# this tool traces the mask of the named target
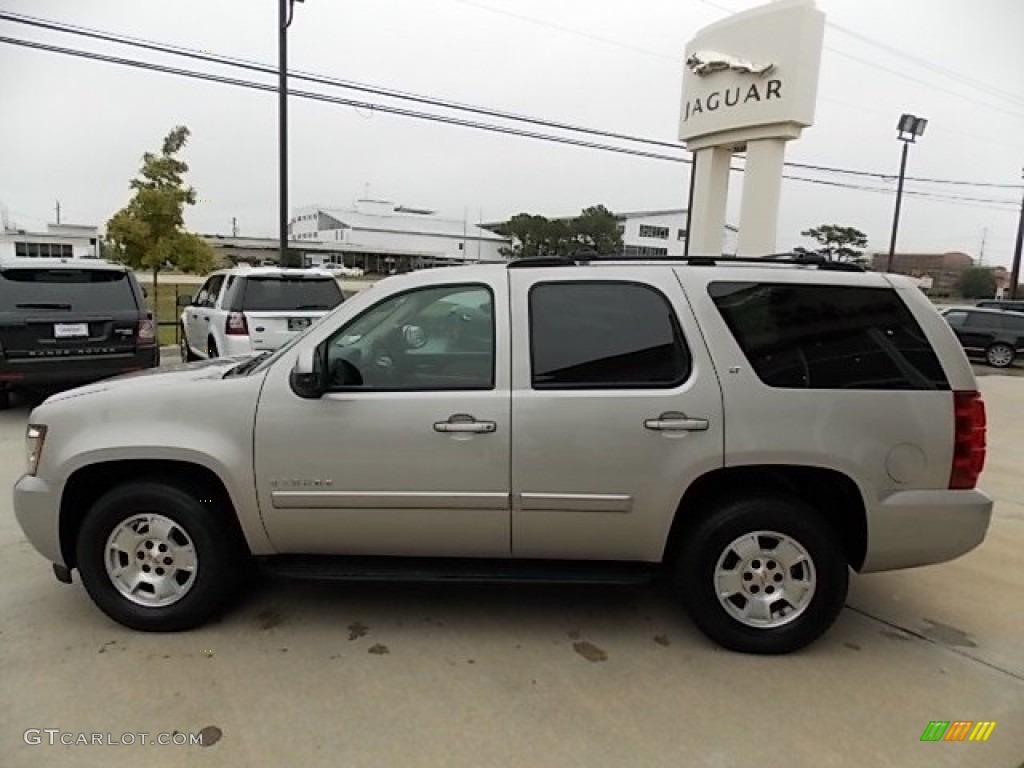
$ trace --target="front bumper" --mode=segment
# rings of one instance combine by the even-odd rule
[[[956,558],[972,550],[984,540],[991,520],[993,501],[979,490],[897,491],[869,511],[867,521],[868,534],[867,551],[862,573],[892,570],[945,562]]]
[[[15,483],[13,501],[16,519],[29,541],[37,551],[52,562],[62,566],[66,564],[61,550],[59,524],[59,496],[41,477],[24,475]]]

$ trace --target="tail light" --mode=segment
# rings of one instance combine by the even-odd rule
[[[983,399],[978,391],[958,391],[953,393],[954,401],[954,417],[955,425],[953,457],[949,485],[949,489],[974,489],[983,468],[986,456],[986,413]]]
[[[225,331],[227,335],[248,335],[249,333],[246,316],[240,312],[230,312],[227,317],[225,327]]]
[[[138,346],[153,346],[156,342],[156,337],[155,326],[151,315],[147,315],[146,319],[140,320],[137,327],[136,337]]]

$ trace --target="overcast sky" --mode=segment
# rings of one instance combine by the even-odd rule
[[[664,141],[676,141],[684,45],[702,26],[759,3],[737,0],[309,0],[297,7],[290,37],[290,68]],[[277,103],[275,95],[0,45],[0,202],[19,226],[33,230],[52,220],[57,198],[66,222],[102,225],[129,198],[128,184],[144,151],[155,150],[170,127],[185,123],[194,133],[185,154],[201,201],[186,215],[190,229],[228,234],[235,216],[242,234],[277,236]],[[896,174],[900,158],[894,123],[904,110],[929,118],[926,136],[911,149],[907,175],[1020,185],[1024,146],[1024,2],[1014,0],[818,0],[827,20],[816,123],[787,149],[787,160]],[[497,220],[522,211],[567,216],[597,202],[619,211],[684,207],[690,166],[451,127],[346,106],[291,100],[291,203],[346,207],[363,195],[433,209],[451,218]],[[0,0],[1,9],[277,65],[277,0]],[[1005,203],[904,198],[899,250],[962,250],[977,256],[985,236],[985,263],[1010,265],[1021,190],[908,183],[907,189]],[[870,249],[887,250],[894,195],[784,181],[778,247],[801,244],[800,230],[822,223],[840,223],[866,231]],[[275,79],[0,21],[0,36],[37,40],[275,83]],[[896,189],[893,182],[817,174],[816,178]],[[736,222],[742,177],[733,175],[729,219]]]

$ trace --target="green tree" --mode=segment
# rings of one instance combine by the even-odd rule
[[[190,134],[188,127],[178,125],[165,136],[159,155],[146,151],[138,176],[129,183],[134,193],[128,204],[112,216],[106,227],[106,252],[109,257],[134,269],[151,271],[153,280],[153,306],[156,307],[158,275],[161,270],[170,267],[186,272],[207,272],[213,266],[213,252],[210,246],[194,234],[184,231],[183,206],[196,204],[196,190],[185,184],[183,178],[189,166],[178,157]]]
[[[603,205],[597,205],[583,209],[580,215],[571,221],[571,228],[575,242],[582,246],[593,250],[600,255],[617,254],[622,250],[622,236],[615,215]]]
[[[988,298],[995,296],[996,284],[994,272],[991,268],[983,267],[972,267],[964,272],[958,282],[958,288],[962,296],[969,299]]]
[[[502,254],[513,259],[536,257],[566,256],[580,250],[592,250],[602,255],[616,253],[621,249],[622,243],[617,221],[612,213],[601,204],[583,210],[580,216],[569,219],[549,219],[541,215],[525,213],[519,213],[495,228],[495,232],[511,239],[511,245],[502,249]]]
[[[830,261],[844,261],[859,262],[863,260],[863,250],[867,245],[868,240],[866,234],[856,228],[830,224],[824,224],[801,232],[802,236],[812,239],[818,243],[817,247],[809,250],[814,253],[820,254]],[[802,252],[808,252],[808,249],[798,248]]]

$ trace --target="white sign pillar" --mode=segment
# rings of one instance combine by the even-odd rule
[[[786,141],[799,138],[803,129],[813,124],[825,16],[815,8],[812,0],[780,0],[730,17],[703,29],[687,45],[679,136],[695,154],[693,203],[690,216],[689,251],[692,255],[721,256],[728,186],[728,169],[733,152],[747,152],[737,255],[755,256],[774,253]]]
[[[729,150],[719,147],[709,147],[695,152],[693,171],[695,175],[693,209],[690,219],[690,228],[687,234],[692,255],[722,253],[730,165],[733,153]]]
[[[737,242],[737,256],[754,256],[774,252],[776,246],[778,213],[781,197],[781,186],[785,152],[785,139],[756,139],[747,143],[745,174],[741,204],[740,220],[741,224]]]

